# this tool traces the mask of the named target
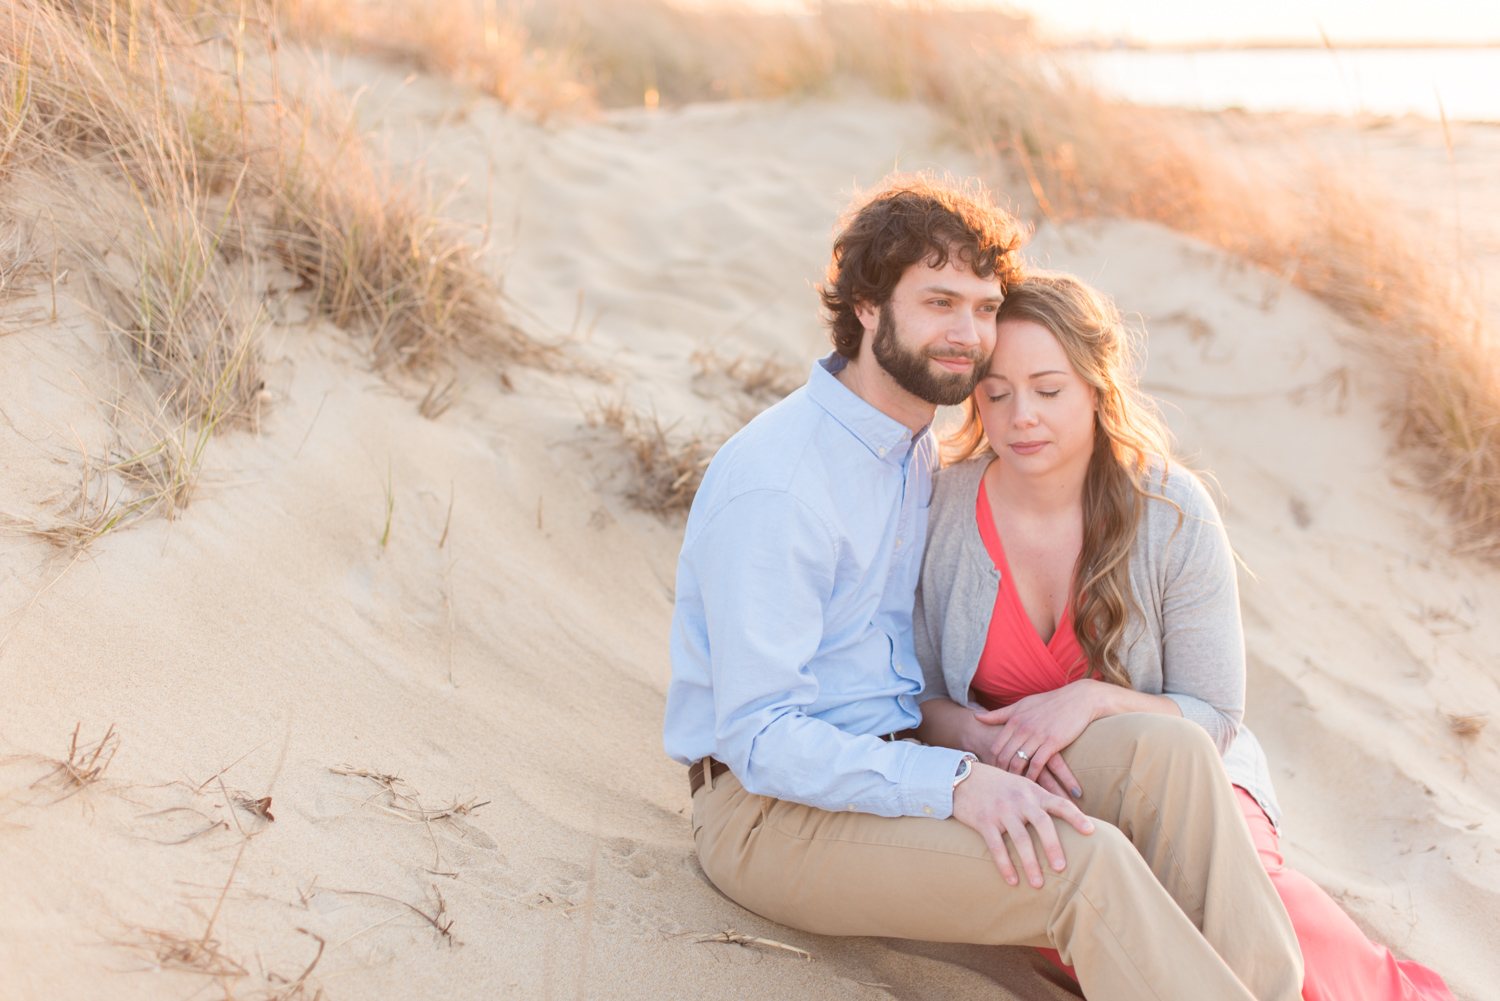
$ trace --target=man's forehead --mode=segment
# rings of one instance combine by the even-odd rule
[[[933,267],[929,262],[921,261],[912,264],[902,276],[901,283],[924,293],[935,292],[961,297],[1000,301],[1003,297],[1001,279],[998,274],[985,278],[978,276],[966,265],[951,258],[941,267]]]
[[[985,279],[976,274],[970,264],[955,253],[950,253],[941,264],[937,264],[935,256],[921,259],[908,266],[903,276],[908,278],[918,276],[924,277],[943,275],[952,276],[953,280],[962,280],[970,282],[983,282],[999,286],[1002,277],[998,272]]]

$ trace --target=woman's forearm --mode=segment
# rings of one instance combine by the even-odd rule
[[[1128,713],[1143,712],[1182,716],[1181,708],[1176,701],[1166,696],[1147,693],[1097,680],[1082,682],[1095,688],[1092,694],[1095,719]]]
[[[996,727],[979,722],[972,709],[940,696],[921,703],[922,722],[916,729],[917,737],[927,744],[948,747],[976,754],[988,762],[992,756]],[[1165,696],[1145,693],[1096,680],[1082,680],[1067,686],[1058,693],[1085,699],[1085,720],[1136,712],[1146,712],[1182,716],[1181,709],[1176,701]]]
[[[938,697],[921,702],[922,721],[916,731],[918,738],[927,744],[947,747],[978,754],[978,749],[968,746],[971,733],[982,728],[977,724],[972,711],[948,698]]]

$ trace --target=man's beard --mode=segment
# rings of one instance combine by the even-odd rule
[[[978,347],[968,352],[956,349],[917,351],[908,348],[899,335],[891,308],[888,302],[880,308],[880,318],[872,348],[876,360],[901,388],[930,404],[949,406],[961,403],[970,396],[985,374],[987,358]],[[966,373],[934,372],[931,358],[965,358],[972,361],[971,369]]]

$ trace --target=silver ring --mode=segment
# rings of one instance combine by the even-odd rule
[[[1024,761],[1029,761],[1029,755],[1023,750],[1018,750],[1015,755],[1020,758]]]

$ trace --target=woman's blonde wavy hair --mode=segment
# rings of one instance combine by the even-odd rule
[[[1172,439],[1154,402],[1138,388],[1138,337],[1124,325],[1118,311],[1107,297],[1069,274],[1031,270],[1007,291],[998,320],[1026,320],[1042,325],[1058,339],[1077,374],[1097,392],[1094,448],[1083,489],[1083,543],[1074,572],[1070,599],[1075,631],[1091,668],[1107,681],[1130,688],[1121,653],[1132,610],[1139,611],[1131,591],[1128,562],[1147,497],[1173,503],[1162,495]],[[972,395],[965,403],[965,423],[943,443],[946,462],[962,461],[990,448]],[[1152,483],[1154,467],[1161,482]]]

